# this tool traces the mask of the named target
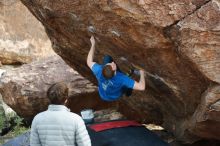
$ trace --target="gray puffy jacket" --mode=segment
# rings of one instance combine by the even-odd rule
[[[48,110],[37,115],[35,117],[32,123],[31,129],[31,133],[30,144],[32,146],[85,146],[91,146],[91,141],[82,118],[80,116],[69,111],[65,106],[61,105],[49,105]]]

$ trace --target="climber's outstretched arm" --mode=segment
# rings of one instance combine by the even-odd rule
[[[145,90],[145,82],[144,71],[142,70],[140,70],[140,78],[139,82],[134,81],[136,82],[135,83],[133,89],[136,90],[140,90],[141,91]]]
[[[95,40],[94,36],[91,36],[90,40],[91,44],[91,47],[87,57],[87,64],[91,70],[92,66],[96,63],[93,61],[95,49]]]

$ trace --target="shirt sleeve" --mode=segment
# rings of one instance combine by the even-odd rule
[[[133,89],[135,81],[129,77],[125,75],[124,74],[123,81],[123,85],[128,88]]]
[[[92,66],[92,71],[96,77],[98,77],[102,70],[102,66],[96,63]]]
[[[36,126],[37,128],[36,119],[35,117],[34,119],[31,126],[30,142],[30,146],[41,146],[41,145],[38,133],[37,134],[37,130]]]
[[[76,134],[76,140],[77,146],[91,146],[91,141],[89,136],[85,125],[84,122],[80,116],[79,118],[77,118]]]

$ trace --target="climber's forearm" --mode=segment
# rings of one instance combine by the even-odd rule
[[[145,82],[144,71],[142,70],[140,70],[140,78],[139,82],[134,81],[136,82],[135,83],[133,89],[136,90],[140,90],[141,91],[145,90]]]
[[[91,48],[88,54],[87,60],[87,64],[91,69],[94,63],[93,58],[94,58],[95,46],[91,46]]]
[[[145,90],[145,82],[144,71],[142,70],[140,70],[140,79],[139,83],[141,84],[143,90]]]
[[[91,37],[92,41],[91,42],[91,47],[87,57],[87,65],[91,68],[93,66],[94,62],[93,60],[94,58],[95,46],[95,42],[94,37]]]

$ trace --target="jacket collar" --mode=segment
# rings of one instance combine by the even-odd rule
[[[55,105],[51,104],[48,106],[48,110],[51,111],[70,111],[66,106],[62,105]]]

